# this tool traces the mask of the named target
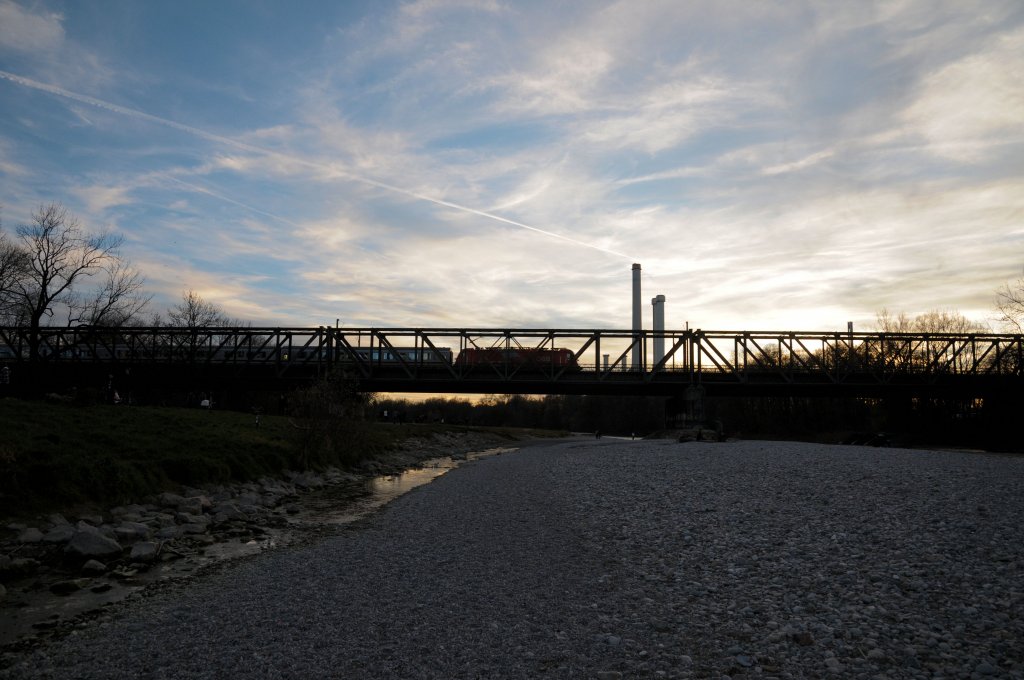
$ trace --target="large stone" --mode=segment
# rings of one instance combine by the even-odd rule
[[[114,529],[116,537],[120,540],[128,542],[147,539],[152,534],[152,529],[147,525],[140,522],[123,521],[119,526]]]
[[[212,509],[212,513],[216,522],[221,523],[228,521],[248,521],[249,517],[234,504],[230,503],[220,503]]]
[[[79,521],[97,527],[103,524],[103,516],[98,514],[83,514],[78,517]]]
[[[70,524],[68,520],[62,515],[57,513],[49,515],[48,520],[51,526],[52,527],[56,527],[68,525]]]
[[[71,524],[64,524],[55,527],[42,537],[42,541],[48,543],[65,543],[71,539],[76,530]]]
[[[44,535],[37,527],[28,527],[20,533],[17,540],[21,543],[27,544],[40,543],[43,539]]]
[[[143,541],[133,545],[130,555],[130,560],[140,562],[150,562],[156,559],[159,549],[159,544],[151,541]]]
[[[175,515],[176,522],[180,524],[207,524],[211,521],[209,516],[199,514],[192,514],[184,512],[180,512]]]
[[[121,554],[122,546],[116,541],[96,531],[77,531],[65,548],[66,553],[87,557],[100,557]]]
[[[14,579],[32,575],[36,572],[40,565],[38,561],[32,558],[0,558],[0,578],[5,579]]]
[[[176,525],[172,526],[167,526],[159,529],[156,534],[156,538],[161,539],[171,539],[176,538],[183,533],[179,526]]]
[[[81,579],[72,579],[55,583],[50,586],[50,591],[59,595],[68,595],[78,591],[91,585],[91,580],[86,577]]]
[[[81,567],[81,572],[96,575],[104,573],[107,569],[106,565],[94,559],[90,559]]]
[[[177,511],[191,514],[201,514],[212,507],[212,503],[210,499],[205,496],[196,496],[187,498],[177,505]]]
[[[158,495],[156,499],[157,504],[166,508],[177,508],[185,499],[181,495],[165,492]]]

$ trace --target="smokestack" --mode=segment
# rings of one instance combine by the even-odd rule
[[[640,337],[642,329],[642,322],[641,267],[639,263],[632,264],[632,293],[633,297],[632,318],[632,329],[634,333],[633,339],[636,343],[632,352],[632,370],[642,370],[642,358],[641,347],[638,341]]]
[[[664,332],[665,328],[664,313],[664,304],[666,299],[664,295],[658,295],[652,299],[653,313],[653,351],[652,364],[657,365],[664,357]]]

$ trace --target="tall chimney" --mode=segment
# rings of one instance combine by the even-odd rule
[[[664,313],[664,304],[666,299],[664,295],[658,295],[652,299],[653,313],[653,351],[652,364],[656,366],[664,357],[664,332],[665,328]]]
[[[632,266],[632,293],[633,297],[632,318],[632,329],[634,333],[633,338],[635,344],[632,351],[632,370],[642,370],[642,357],[641,346],[639,341],[642,329],[641,274],[641,265],[635,262]]]

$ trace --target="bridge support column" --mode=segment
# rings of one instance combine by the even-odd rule
[[[700,385],[689,385],[682,394],[667,399],[665,407],[666,411],[665,418],[667,427],[684,428],[703,421],[705,417],[704,406],[704,388]]]

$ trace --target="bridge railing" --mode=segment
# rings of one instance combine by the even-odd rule
[[[970,334],[667,330],[663,332],[604,329],[376,328],[289,327],[145,327],[111,328],[79,326],[67,328],[45,327],[34,333],[27,327],[0,327],[0,362],[41,362],[273,366],[279,375],[301,368],[322,371],[340,363],[361,377],[395,376],[409,381],[432,376],[454,381],[481,379],[508,381],[541,379],[550,381],[685,380],[696,383],[705,380],[846,383],[854,381],[885,383],[911,377],[921,380],[957,375],[1021,376],[1024,369],[1024,343],[1021,335],[977,333]]]

